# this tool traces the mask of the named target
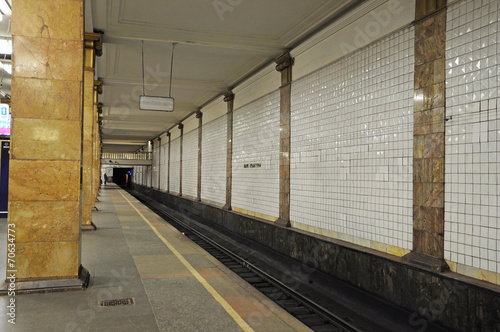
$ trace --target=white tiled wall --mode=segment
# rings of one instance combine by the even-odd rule
[[[202,132],[202,177],[201,175],[202,190],[201,194],[202,200],[219,205],[224,205],[226,198],[226,180],[227,136],[227,117],[225,115],[217,119],[203,125]]]
[[[180,138],[177,138],[171,141],[170,168],[170,193],[179,193],[180,189]]]
[[[142,173],[141,179],[141,183],[143,186],[147,186],[147,168],[145,166],[141,166],[141,175]]]
[[[152,186],[152,166],[148,166],[146,167],[145,180],[145,185],[149,188],[153,187]]]
[[[153,156],[152,165],[153,163],[152,172],[152,186],[156,189],[160,188],[159,187],[159,181],[158,183],[159,177],[159,173],[160,158],[159,160],[160,154],[160,148],[156,146],[153,150],[152,158]]]
[[[183,172],[182,176],[183,186],[183,195],[188,196],[195,197],[197,196],[198,166],[198,130],[194,130],[184,135],[183,142]]]
[[[133,182],[140,185],[147,186],[147,167],[145,166],[135,166],[133,172]]]
[[[139,179],[143,178],[139,175],[141,175],[140,168],[140,166],[135,166],[133,170],[133,181],[135,184],[142,185],[142,181]]]
[[[233,172],[232,205],[237,208],[278,218],[279,212],[279,149],[280,93],[276,91],[234,111],[233,120]],[[261,168],[245,168],[244,165],[254,165],[259,163]]]
[[[168,176],[168,140],[166,139],[164,144],[163,142],[160,148],[161,152],[160,165],[161,165],[160,170],[160,189],[163,190],[167,190]]]
[[[291,220],[296,227],[309,226],[354,237],[407,249],[412,249],[412,190],[413,110],[414,28],[406,28],[292,84],[291,193]]]
[[[499,1],[495,0],[469,1],[460,1],[448,9],[446,56],[446,93],[447,115],[450,119],[446,124],[445,213],[445,258],[453,262],[495,272],[500,272],[500,245],[499,198],[500,192],[498,188],[500,177],[500,125],[498,107],[500,103],[499,82],[500,45],[498,43],[499,37]]]

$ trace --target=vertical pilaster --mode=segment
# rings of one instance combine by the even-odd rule
[[[93,133],[93,119],[94,83],[94,73],[93,68],[85,66],[84,75],[84,91],[83,125],[83,140],[82,147],[83,151],[82,156],[82,194],[81,198],[82,202],[82,230],[95,230],[95,226],[93,225],[91,220],[92,198],[92,185],[93,163],[92,153]]]
[[[102,93],[102,82],[99,81],[99,85],[97,89],[94,81],[94,131],[95,132],[93,150],[94,155],[93,176],[93,185],[92,192],[93,190],[92,206],[96,207],[95,203],[97,200],[98,191],[100,187],[101,173],[101,152],[102,148],[101,135],[101,120],[103,104],[98,102],[98,95]],[[88,51],[85,57],[92,61],[92,66],[95,75],[95,67],[96,69],[95,60],[96,56],[99,57],[103,55],[102,34],[100,33],[91,33],[93,34],[86,33],[86,40],[90,40],[92,43],[90,49],[93,53],[93,56],[88,56]]]
[[[182,196],[182,185],[183,181],[182,177],[183,173],[182,171],[183,167],[183,131],[184,125],[179,123],[178,128],[180,131],[180,138],[179,136],[180,142],[180,160],[179,179],[179,196]]]
[[[232,209],[232,165],[233,143],[233,117],[234,99],[234,95],[231,90],[224,94],[224,101],[227,105],[227,152],[226,175],[226,202],[223,209],[230,210]]]
[[[161,150],[162,152],[161,145],[161,137],[158,137],[157,142],[158,140],[158,157],[159,161],[158,166],[158,190],[161,190],[161,169],[162,171],[161,165],[162,155]]]
[[[294,60],[289,53],[285,53],[276,59],[276,70],[281,73],[280,102],[280,172],[279,211],[279,217],[276,221],[276,224],[286,227],[290,227],[290,150],[291,128],[291,94],[292,72],[292,68]]]
[[[95,106],[98,93],[102,93],[102,83],[98,81],[94,81],[94,71],[95,57],[93,40],[97,34],[85,33],[85,52],[84,89],[83,129],[82,178],[82,230],[86,231],[91,230],[97,230],[91,219],[93,203],[94,169],[94,149],[95,132],[94,128],[95,120]]]
[[[17,0],[13,3],[12,26],[13,46],[12,99],[12,128],[10,161],[9,206],[8,222],[15,230],[15,262],[6,269],[15,272],[17,293],[25,289],[42,290],[46,288],[67,290],[73,287],[80,288],[88,282],[88,273],[81,267],[80,228],[81,219],[80,192],[82,157],[82,138],[84,55],[84,33],[83,0],[68,1],[56,0],[48,2],[27,0]]]
[[[168,141],[168,150],[167,155],[168,153],[167,166],[167,191],[169,194],[170,190],[170,178],[171,166],[170,168],[171,160],[171,133],[169,132],[167,133]]]
[[[153,171],[153,165],[146,167],[147,171],[146,175],[146,187],[153,188],[153,175],[152,177]],[[152,160],[153,148],[153,141],[149,140],[147,146],[147,152],[148,158],[152,158],[149,160]]]
[[[95,134],[94,143],[94,175],[93,198],[93,207],[97,209],[95,203],[97,200],[97,196],[99,191],[101,179],[101,147],[102,145],[101,140],[101,136],[100,127],[103,104],[98,102],[95,106],[96,110],[95,115],[94,130]]]
[[[197,200],[201,202],[201,188],[202,166],[202,132],[203,120],[202,118],[203,114],[200,110],[196,112],[196,117],[198,120],[198,158],[197,179]]]
[[[96,170],[96,141],[98,137],[98,133],[96,130],[98,116],[96,107],[98,102],[95,87],[94,77],[95,73],[95,58],[102,55],[102,35],[98,33],[91,33],[85,32],[85,55],[84,59],[85,63],[84,80],[84,113],[83,130],[84,134],[83,141],[82,178],[82,228],[85,230],[95,230],[95,226],[91,220],[91,212],[95,205],[96,182],[95,179],[97,175]],[[94,82],[94,86],[92,87],[90,82]],[[102,93],[102,84],[100,92]]]
[[[413,251],[404,258],[410,261],[440,272],[447,267],[444,259],[444,175],[445,153],[445,52],[446,30],[446,1],[438,0],[416,1],[415,49],[414,100],[414,129],[413,190],[414,194],[413,203]]]

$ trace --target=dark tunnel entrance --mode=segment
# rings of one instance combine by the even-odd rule
[[[113,171],[113,182],[120,186],[129,186],[131,182],[132,172],[133,174],[133,168],[114,168]]]

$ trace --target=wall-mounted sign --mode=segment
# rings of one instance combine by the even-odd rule
[[[257,163],[253,164],[244,164],[244,168],[260,168],[262,167],[261,163]]]
[[[11,117],[8,104],[0,104],[0,136],[10,136],[11,121]]]

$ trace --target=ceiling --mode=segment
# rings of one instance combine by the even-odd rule
[[[209,102],[268,64],[288,49],[292,48],[361,2],[360,0],[197,0],[150,0],[146,2],[138,0],[90,0],[91,20],[87,19],[87,27],[104,33],[103,38],[104,45],[103,56],[97,59],[97,77],[103,81],[103,93],[98,100],[104,104],[102,126],[103,152],[134,152],[150,140],[171,128]],[[175,110],[171,112],[139,111],[138,99],[143,92],[142,81],[142,41],[144,41],[145,94],[149,96],[169,96],[172,44],[177,43],[175,47],[171,94],[175,101]]]
[[[103,83],[103,94],[98,98],[103,104],[102,135],[104,152],[135,152],[150,140],[173,127],[202,107],[273,61],[277,56],[294,47],[362,2],[361,0],[150,0],[146,2],[139,0],[86,0],[86,30],[103,32],[103,55],[97,59],[96,75]],[[139,96],[143,94],[143,67],[144,71],[144,93],[149,96],[169,96],[169,88],[175,101],[174,112],[139,111]],[[0,95],[10,97],[10,74],[1,69]],[[0,38],[10,38],[10,13],[0,21]],[[172,84],[170,88],[170,73],[172,49],[175,44]],[[11,5],[11,0],[0,0],[0,15],[5,4]]]

